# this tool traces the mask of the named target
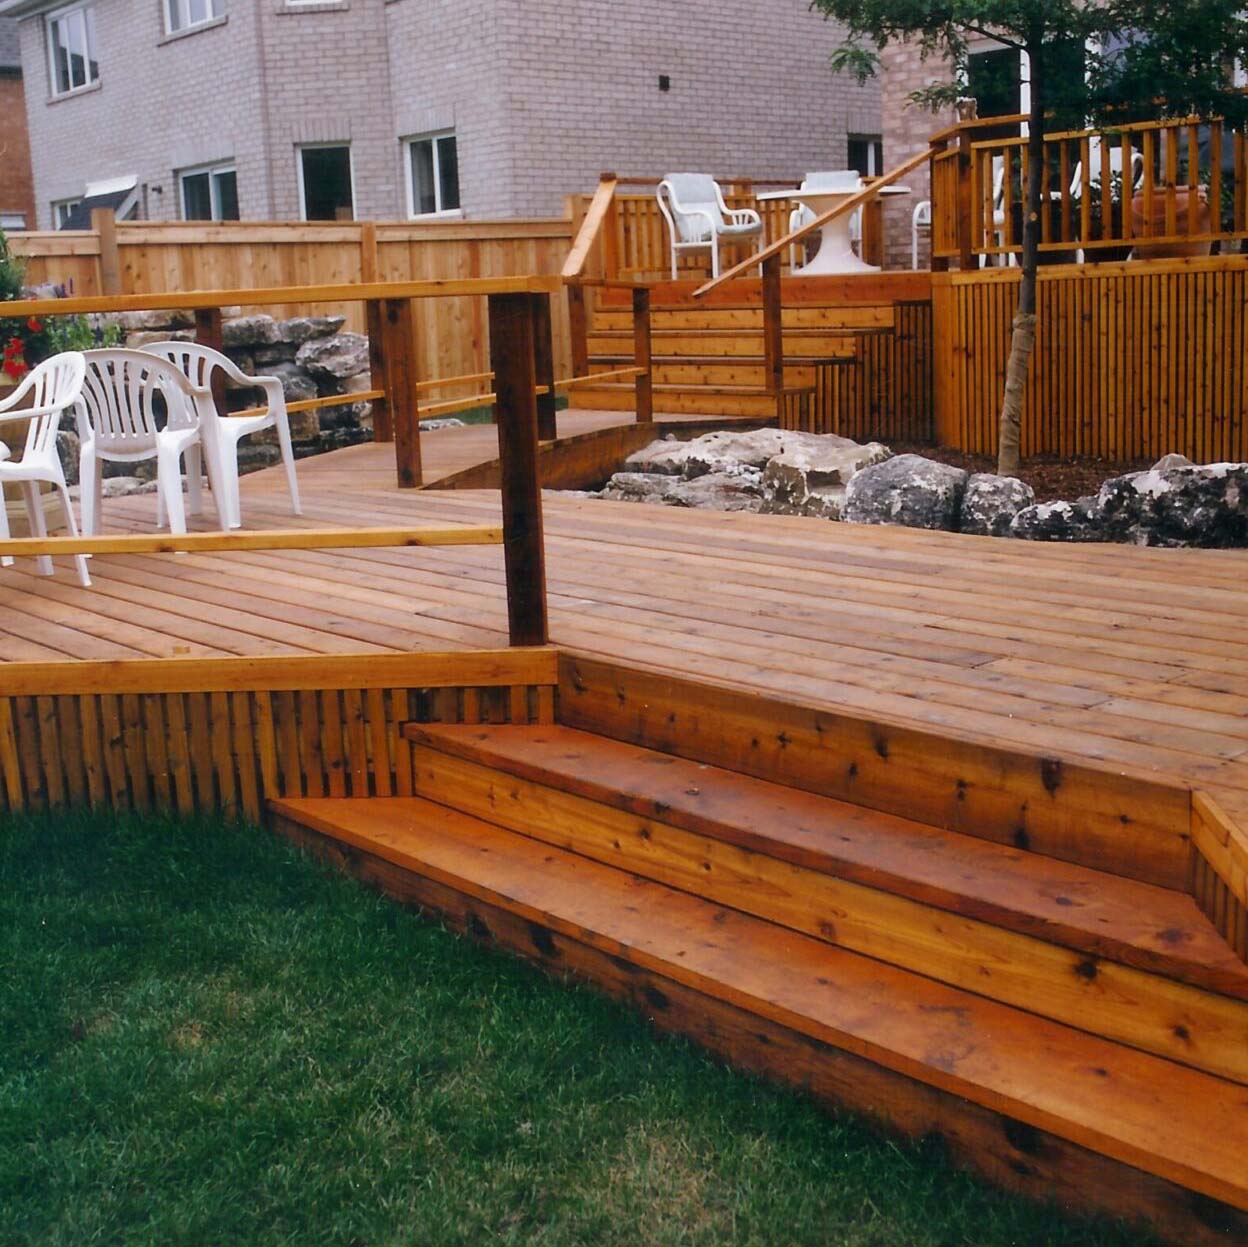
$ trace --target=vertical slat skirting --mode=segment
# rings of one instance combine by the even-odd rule
[[[13,811],[85,805],[178,811],[216,810],[228,817],[260,821],[268,797],[329,795],[354,797],[413,794],[411,745],[399,736],[400,725],[408,720],[475,723],[553,722],[554,687],[521,685],[428,689],[387,688],[175,693],[108,693],[0,697],[0,804]]]

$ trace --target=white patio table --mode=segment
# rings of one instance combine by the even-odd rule
[[[822,225],[819,250],[811,262],[793,271],[795,276],[812,276],[852,273],[879,272],[879,267],[864,262],[853,251],[850,238],[851,212]],[[800,189],[766,192],[756,196],[761,201],[790,200],[800,202],[817,216],[821,215],[864,189],[860,187],[855,190],[836,190]],[[910,187],[886,186],[879,191],[879,195],[897,195],[910,194]]]

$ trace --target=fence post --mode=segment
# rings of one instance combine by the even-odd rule
[[[423,483],[419,426],[418,392],[417,387],[419,376],[413,299],[384,299],[381,304],[382,352],[386,394],[395,445],[397,479],[399,488],[416,488]]]
[[[91,211],[91,228],[97,233],[99,242],[100,292],[104,295],[120,295],[122,291],[121,273],[116,218],[113,209],[96,208]]]
[[[578,378],[588,375],[588,320],[584,287],[576,283],[569,283],[566,288],[568,305],[571,348],[571,368],[573,376]]]
[[[632,291],[634,339],[634,366],[645,370],[635,377],[636,423],[653,423],[652,335],[650,312],[650,288],[640,286]]]
[[[376,222],[365,221],[360,224],[360,280],[364,285],[379,282],[379,272],[377,234]]]
[[[547,294],[531,295],[534,331],[535,382],[538,387],[544,387],[546,392],[537,396],[538,437],[542,441],[554,441],[557,437],[557,396],[554,386],[555,378],[553,334],[551,308],[551,296]]]
[[[763,261],[762,270],[763,336],[765,385],[775,398],[777,419],[783,416],[784,366],[781,281],[781,259],[778,253]]]
[[[534,302],[528,294],[493,294],[488,297],[491,364],[493,370],[499,449],[501,496],[510,642],[514,645],[540,645],[548,643],[548,627],[542,517],[538,467],[539,443],[535,389]]]
[[[375,442],[386,443],[394,441],[393,411],[389,389],[385,356],[385,337],[382,304],[380,300],[367,300],[366,305],[366,331],[369,345],[370,389],[386,391],[384,397],[372,401]]]

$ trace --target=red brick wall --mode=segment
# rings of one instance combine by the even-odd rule
[[[0,212],[25,212],[28,229],[36,227],[35,207],[29,136],[22,78],[19,72],[0,70]]]

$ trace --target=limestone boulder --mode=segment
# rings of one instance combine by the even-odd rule
[[[919,528],[952,531],[957,527],[962,500],[968,478],[966,471],[912,454],[906,454],[888,459],[857,472],[847,484],[844,518],[853,523],[894,524]]]
[[[114,322],[121,327],[123,333],[163,331],[173,329],[193,329],[195,324],[194,314],[188,310],[173,309],[117,313]]]
[[[265,370],[265,375],[277,377],[281,381],[284,395],[288,403],[316,398],[318,391],[316,384],[308,374],[292,362],[283,362],[272,365]]]
[[[1225,463],[1197,466],[1189,463],[1122,475],[1106,481],[1096,496],[1096,511],[1106,539],[1140,545],[1221,548],[1248,547],[1248,463]]]
[[[969,478],[961,505],[960,530],[965,533],[1001,537],[1008,536],[1014,517],[1025,508],[1035,504],[1035,493],[1031,486],[1016,478],[978,472]]]
[[[759,476],[756,472],[753,478],[739,471],[735,473],[707,473],[690,480],[667,473],[622,472],[614,475],[599,496],[607,500],[654,503],[672,506],[733,511],[759,511],[762,503],[759,491]]]
[[[825,435],[791,443],[767,462],[762,478],[764,509],[770,513],[812,515],[833,519],[841,519],[848,483],[856,473],[891,457],[891,451],[879,443],[860,444],[838,437]]]
[[[251,347],[275,342],[278,338],[276,321],[266,313],[224,320],[222,327],[222,344],[228,350]]]
[[[124,345],[127,349],[139,350],[155,342],[170,341],[194,341],[194,332],[183,329],[166,328],[165,329],[134,331],[128,332],[123,339]]]
[[[313,339],[327,338],[338,334],[345,322],[345,318],[341,315],[296,317],[278,322],[276,326],[276,336],[279,341],[297,344],[302,344]]]
[[[368,339],[363,335],[351,333],[340,333],[328,338],[312,340],[305,343],[298,350],[295,363],[315,377],[341,381],[366,371],[369,367]]]
[[[1098,514],[1095,496],[1087,496],[1073,501],[1056,501],[1030,505],[1020,510],[1011,521],[1010,535],[1018,539],[1069,542],[1092,542],[1106,540]]]

